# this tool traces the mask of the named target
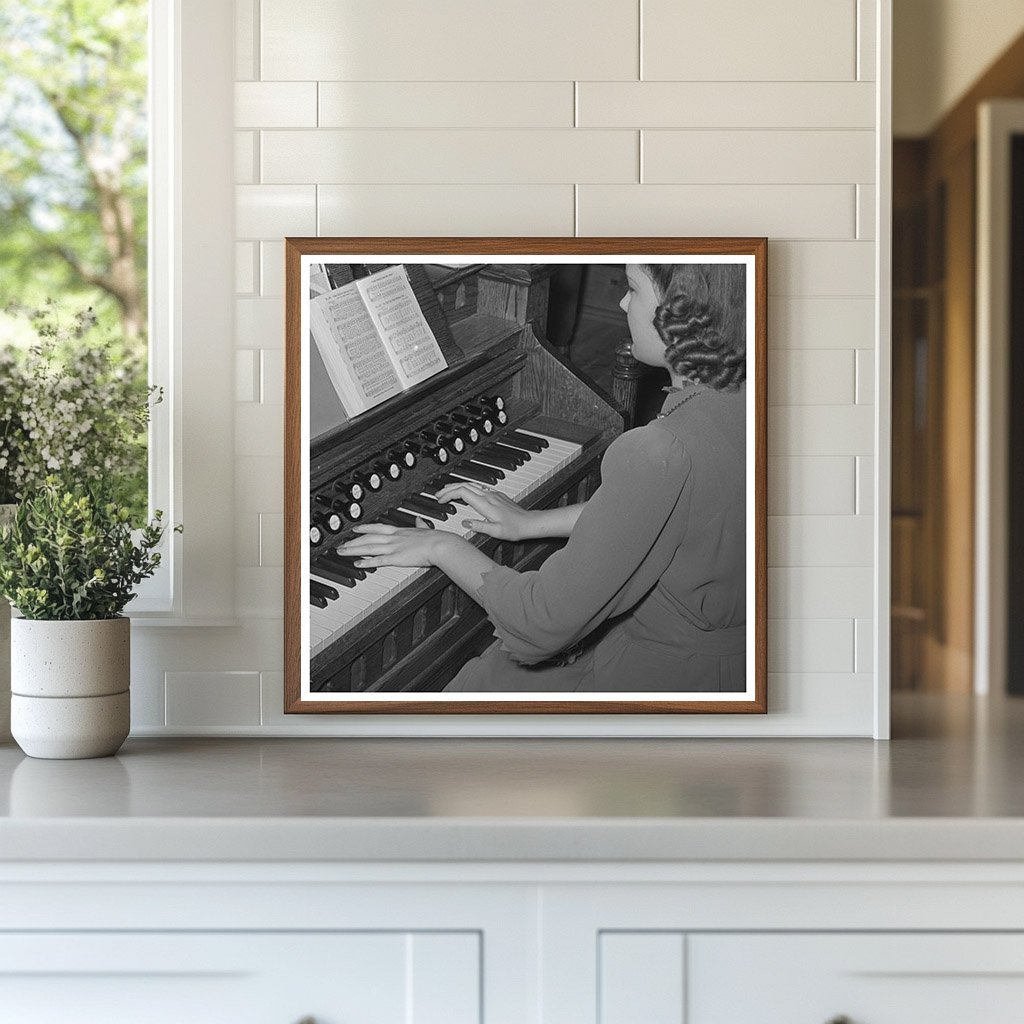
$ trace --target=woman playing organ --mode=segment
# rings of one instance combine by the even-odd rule
[[[520,572],[496,564],[474,545],[452,533],[368,523],[353,527],[356,537],[342,545],[339,552],[363,567],[434,565],[443,571],[487,611],[499,640],[481,656],[467,663],[445,690],[472,692],[650,691],[737,692],[745,689],[746,653],[745,323],[744,270],[735,264],[633,264],[626,269],[629,289],[621,304],[627,313],[634,357],[647,365],[667,367],[673,381],[661,413],[654,422],[619,436],[603,455],[601,486],[583,506],[527,511],[481,481],[450,483],[436,494],[438,502],[463,501],[476,519],[469,524],[476,532],[514,541],[538,537],[567,537],[569,541],[537,570]]]

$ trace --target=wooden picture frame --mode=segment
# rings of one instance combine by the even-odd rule
[[[407,715],[764,713],[767,709],[766,599],[767,243],[764,238],[289,238],[285,240],[286,284],[285,406],[285,712]],[[621,677],[604,675],[602,690],[444,691],[465,664],[497,640],[484,610],[436,567],[408,571],[408,579],[369,577],[376,586],[371,596],[336,550],[351,522],[330,533],[350,511],[370,522],[436,487],[441,475],[425,454],[439,457],[438,445],[420,443],[443,420],[445,446],[458,444],[457,432],[493,419],[501,442],[527,444],[532,433],[557,442],[550,469],[533,469],[540,458],[522,450],[515,472],[531,473],[524,507],[549,508],[588,500],[598,488],[603,453],[627,425],[643,384],[624,323],[610,388],[596,385],[546,333],[546,300],[563,279],[592,281],[644,274],[642,266],[664,264],[663,276],[704,281],[703,306],[718,340],[708,343],[740,352],[746,375],[742,398],[742,472],[732,469],[732,515],[742,499],[743,581],[734,572],[727,579],[741,595],[733,612],[732,691],[687,688],[683,677],[678,690],[607,689]],[[447,365],[436,375],[357,415],[347,416],[323,357],[334,357],[330,343],[347,352],[346,323],[332,327],[334,342],[311,337],[310,316],[321,291],[337,289],[391,266],[401,266]],[[478,550],[518,573],[537,569],[565,540],[512,542],[475,533],[466,537]],[[334,500],[389,453],[400,459],[414,447],[420,458],[402,479],[372,494],[365,485],[358,510]],[[616,607],[616,617],[540,668],[582,656],[634,613]],[[448,466],[464,474],[479,463],[470,448]],[[696,374],[679,386],[709,393],[712,385]],[[736,646],[736,618],[745,613],[742,654]],[[616,317],[613,294],[604,300],[613,331]],[[339,564],[345,577],[315,575]],[[498,424],[498,399],[503,399],[506,423]],[[743,341],[721,340],[739,330]]]

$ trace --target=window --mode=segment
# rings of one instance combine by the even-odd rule
[[[147,170],[148,0],[31,0],[4,6],[0,14],[0,147],[0,292],[0,344],[19,349],[35,340],[27,311],[48,309],[47,328],[95,323],[85,344],[102,339],[116,371],[144,400],[148,359],[147,269]],[[137,522],[145,517],[148,497],[147,450],[144,440],[130,449],[116,473],[117,497],[131,509]],[[83,456],[75,438],[56,409],[47,422],[55,425],[49,468],[67,469]],[[55,362],[72,363],[75,354],[64,354]]]
[[[23,0],[0,8],[0,250],[0,306],[9,301],[37,302],[49,293],[95,306],[100,319],[134,348],[151,381],[164,389],[164,401],[154,408],[148,451],[148,506],[164,510],[167,521],[185,523],[185,535],[168,537],[161,572],[146,584],[128,610],[135,617],[154,615],[161,621],[207,622],[231,617],[233,606],[233,243],[232,102],[233,2],[227,0]],[[0,322],[0,344],[14,341],[9,320]]]

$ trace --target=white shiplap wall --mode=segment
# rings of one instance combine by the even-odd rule
[[[874,721],[873,622],[874,335],[876,314],[874,228],[876,120],[875,0],[814,0],[812,16],[805,0],[528,0],[487,5],[476,0],[340,2],[329,0],[236,0],[236,368],[237,628],[147,629],[136,661],[134,717],[137,732],[360,733],[466,730],[466,722],[283,716],[281,710],[283,236],[324,234],[765,235],[770,237],[769,624],[770,715],[646,720],[576,719],[570,729],[692,734],[871,735]],[[473,722],[477,732],[567,732],[558,719],[513,720]]]

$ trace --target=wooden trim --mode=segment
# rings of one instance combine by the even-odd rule
[[[316,237],[292,237],[285,239],[286,247],[301,255],[339,255],[347,252],[371,255],[414,255],[420,253],[443,255],[479,254],[484,255],[607,255],[630,254],[655,255],[752,255],[764,259],[767,242],[763,237],[682,237],[662,238],[640,237],[460,237],[413,236],[405,237],[373,237],[355,236],[334,238]]]
[[[661,701],[657,702],[610,700],[578,701],[502,701],[496,700],[419,702],[412,700],[384,704],[354,701],[300,701],[297,705],[285,706],[285,713],[303,713],[378,715],[469,715],[492,714],[525,715],[539,714],[562,715],[611,714],[634,715],[703,714],[760,714],[768,710],[756,696],[753,701]]]
[[[755,307],[756,317],[754,355],[756,371],[755,416],[755,631],[755,710],[767,712],[767,593],[768,589],[767,556],[767,440],[768,418],[767,377],[767,334],[768,300],[767,275],[768,271],[767,240],[763,239],[754,246],[755,266]]]
[[[286,303],[285,318],[285,366],[284,523],[284,565],[293,567],[301,564],[301,466],[303,458],[301,416],[302,347],[300,343],[301,307],[299,303]],[[302,665],[301,628],[295,628],[301,622],[302,580],[299,571],[284,572],[284,705],[286,711],[301,704],[301,681],[298,673],[289,667]],[[296,294],[300,288],[302,247],[294,240],[285,238],[285,265],[286,295]]]
[[[285,713],[478,715],[483,714],[583,714],[766,713],[767,706],[767,240],[763,238],[448,238],[426,237],[390,238],[304,238],[286,238],[285,467]],[[300,667],[303,655],[299,625],[303,598],[301,574],[294,568],[301,564],[301,401],[301,304],[299,300],[302,256],[342,255],[350,253],[412,257],[422,253],[445,255],[730,255],[754,257],[755,336],[753,340],[753,359],[756,375],[754,399],[754,574],[755,589],[754,658],[755,675],[753,700],[673,700],[504,701],[498,700],[432,701],[400,700],[385,702],[301,700]]]
[[[980,102],[988,99],[1024,96],[1024,34],[1023,32],[988,68],[968,91],[943,118],[929,138],[931,177],[942,173],[962,149],[973,145],[977,137],[977,109]]]

